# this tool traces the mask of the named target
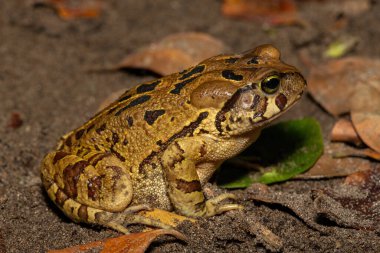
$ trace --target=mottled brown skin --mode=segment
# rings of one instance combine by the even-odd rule
[[[263,45],[244,54],[217,56],[206,60],[194,67],[133,88],[82,126],[69,133],[62,138],[56,151],[49,153],[44,159],[41,167],[42,179],[49,196],[66,215],[75,221],[99,224],[113,228],[124,233],[128,232],[124,224],[139,223],[163,227],[168,226],[138,215],[138,211],[152,207],[175,211],[181,214],[194,217],[215,215],[226,211],[241,208],[235,204],[218,204],[222,200],[235,197],[228,193],[209,200],[205,199],[202,188],[223,161],[236,155],[256,140],[263,127],[282,114],[300,98],[306,86],[306,82],[297,69],[281,62],[279,50],[270,45]]]

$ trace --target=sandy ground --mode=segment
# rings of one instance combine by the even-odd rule
[[[318,60],[326,45],[343,32],[359,37],[359,43],[352,55],[380,57],[379,5],[374,2],[369,12],[349,19],[348,27],[338,32],[331,31],[331,23],[339,13],[321,3],[301,6],[301,14],[311,24],[308,28],[294,27],[284,27],[267,31],[259,24],[226,19],[220,15],[220,1],[206,0],[183,1],[151,0],[138,1],[128,0],[123,1],[109,0],[103,16],[95,20],[63,21],[49,8],[32,8],[27,0],[0,0],[0,231],[0,252],[16,252],[44,252],[48,249],[60,248],[118,235],[114,231],[75,224],[71,222],[50,202],[42,189],[39,174],[39,164],[43,156],[54,146],[61,135],[82,123],[93,115],[99,105],[110,93],[152,78],[125,72],[99,73],[88,73],[89,69],[117,62],[128,53],[148,43],[173,33],[187,31],[196,31],[208,33],[222,40],[235,52],[243,51],[263,43],[272,43],[280,49],[286,62],[300,67],[303,72],[307,71],[297,57],[298,50],[307,49]],[[230,213],[202,220],[196,225],[183,224],[179,229],[189,237],[189,243],[185,244],[168,237],[153,244],[149,250],[153,252],[270,252],[270,248],[254,234],[248,232],[244,217],[253,216],[284,241],[283,252],[380,252],[380,236],[374,233],[344,228],[334,227],[332,233],[324,234],[309,227],[288,210],[275,206],[249,202],[243,202],[246,207],[244,214]],[[307,96],[285,118],[296,118],[306,116],[316,117],[321,123],[326,138],[334,120]],[[334,186],[338,180],[294,181],[276,185],[276,189],[291,192],[306,192],[313,188]],[[10,118],[13,113],[19,113],[24,123],[18,128],[8,128]]]

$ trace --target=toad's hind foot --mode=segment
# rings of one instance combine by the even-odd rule
[[[221,204],[219,203],[227,199],[236,199],[235,195],[230,193],[226,193],[218,196],[209,200],[205,203],[206,212],[205,216],[209,217],[212,216],[223,213],[224,212],[234,210],[242,210],[244,206],[237,204]]]
[[[172,229],[172,226],[153,218],[146,217],[138,213],[141,211],[148,211],[152,209],[146,205],[138,205],[129,207],[122,212],[118,213],[104,212],[99,213],[98,220],[101,225],[111,228],[125,234],[129,234],[129,230],[125,227],[131,224],[138,224],[156,227],[166,229]]]

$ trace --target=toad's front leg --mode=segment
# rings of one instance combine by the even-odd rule
[[[205,163],[204,159],[207,153],[207,142],[201,138],[190,137],[175,141],[164,151],[162,158],[162,162],[164,171],[168,185],[168,191],[169,197],[176,211],[184,215],[196,217],[203,216],[212,216],[223,212],[243,208],[239,205],[235,204],[220,204],[220,202],[226,199],[236,198],[233,194],[226,193],[206,201],[205,197],[203,193],[202,186],[197,172]]]

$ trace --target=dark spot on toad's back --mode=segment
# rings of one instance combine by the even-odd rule
[[[82,136],[85,131],[85,129],[80,129],[80,130],[76,132],[75,136],[76,140],[79,140]]]
[[[72,143],[71,139],[71,135],[70,137],[69,135],[65,141],[65,145],[69,147],[71,147]]]
[[[126,119],[128,123],[128,126],[131,127],[133,126],[133,118],[131,116],[127,116]]]
[[[111,108],[107,113],[108,115],[113,113],[114,111],[118,109],[117,105],[116,107]]]
[[[118,143],[119,139],[119,137],[117,133],[112,133],[112,141],[114,144]]]
[[[63,158],[68,155],[68,153],[61,151],[58,152],[57,151],[53,159],[53,164],[57,164],[56,163]]]
[[[198,73],[200,73],[204,71],[205,67],[205,65],[199,65],[195,67],[186,73],[182,75],[179,79],[179,80],[183,80],[192,76]]]
[[[181,90],[189,83],[190,83],[195,80],[195,79],[199,77],[197,76],[175,84],[175,88],[170,91],[170,93],[175,94],[180,94]]]
[[[103,124],[98,128],[95,130],[98,134],[101,134],[106,128],[106,124],[105,123]]]
[[[165,114],[165,110],[161,109],[158,110],[146,111],[144,115],[144,119],[149,125],[153,125],[153,124],[158,118],[159,117]]]
[[[133,100],[127,105],[121,109],[117,112],[116,111],[115,116],[119,116],[122,112],[132,107],[136,106],[145,102],[149,100],[150,100],[151,96],[149,95],[144,95],[142,96],[141,96]]]
[[[95,125],[94,124],[90,124],[92,125],[88,126],[86,131],[88,132],[93,129]]]
[[[222,72],[222,76],[226,79],[230,80],[239,81],[243,80],[243,76],[241,75],[236,74],[231,70],[223,70]]]
[[[225,59],[225,62],[230,64],[234,63],[238,60],[240,59],[238,58],[234,58],[236,57],[232,58]]]
[[[138,93],[142,93],[154,90],[157,85],[161,83],[161,80],[158,80],[152,83],[146,84],[141,84],[141,85],[137,87],[136,92]]]
[[[121,102],[130,98],[132,96],[129,94],[127,94],[123,96],[118,99],[118,102]]]
[[[113,153],[120,161],[125,162],[126,158],[125,160],[125,157],[124,157],[118,152],[112,148],[110,148],[111,153]]]

